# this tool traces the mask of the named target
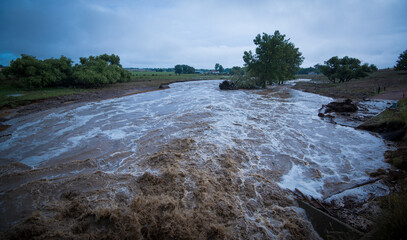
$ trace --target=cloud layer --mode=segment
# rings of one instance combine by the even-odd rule
[[[18,0],[12,1],[0,0],[0,64],[7,64],[11,56],[16,56],[22,53],[29,54],[42,58],[57,57],[64,55],[76,61],[79,57],[107,53],[114,53],[120,56],[124,67],[172,67],[178,63],[191,65],[197,68],[213,68],[215,63],[220,62],[224,67],[243,66],[242,51],[254,49],[253,39],[259,33],[265,32],[271,34],[278,30],[289,38],[300,50],[305,58],[303,66],[307,67],[324,61],[335,55],[356,57],[365,62],[376,64],[379,68],[392,67],[395,63],[399,54],[407,48],[407,14],[407,2],[402,0],[342,1],[326,1],[320,0],[302,1],[298,0],[276,1],[261,0],[257,1],[212,1],[165,0],[161,1],[90,1],[72,0],[68,1],[38,0]]]

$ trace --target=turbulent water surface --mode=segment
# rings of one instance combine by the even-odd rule
[[[368,173],[386,165],[382,157],[387,148],[382,139],[368,132],[324,121],[317,116],[318,109],[333,99],[290,89],[288,86],[268,90],[240,91],[219,91],[217,80],[172,84],[169,89],[97,102],[76,104],[40,112],[7,121],[11,126],[0,139],[0,197],[1,209],[0,230],[19,236],[28,233],[48,237],[77,235],[98,237],[112,234],[116,236],[154,238],[158,237],[187,238],[285,238],[308,239],[316,237],[302,210],[296,207],[291,195],[286,189],[299,189],[305,194],[320,198],[369,179]]]

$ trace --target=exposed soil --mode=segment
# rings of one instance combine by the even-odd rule
[[[301,75],[300,78],[310,78],[314,81],[308,82],[298,82],[294,88],[308,92],[314,93],[334,98],[340,98],[344,99],[348,98],[354,100],[362,100],[368,98],[393,100],[397,100],[403,98],[403,94],[407,99],[407,75],[405,71],[400,72],[391,70],[380,70],[363,79],[352,80],[348,82],[340,83],[332,83],[322,76],[318,75]]]
[[[407,98],[407,83],[406,85],[400,86],[399,85],[398,89],[389,90],[378,95],[373,96],[372,99],[376,99],[393,100],[398,100],[402,98]]]

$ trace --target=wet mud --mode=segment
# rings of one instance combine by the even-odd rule
[[[223,154],[204,161],[197,154],[195,150],[213,146],[201,146],[192,139],[178,139],[163,147],[159,151],[145,156],[137,164],[150,166],[154,172],[146,172],[138,177],[131,174],[110,173],[94,170],[98,168],[90,161],[73,162],[60,167],[65,170],[78,169],[90,169],[85,173],[51,179],[40,178],[18,186],[2,189],[6,194],[1,196],[3,204],[1,222],[5,238],[42,238],[147,239],[276,239],[313,239],[318,238],[301,210],[295,206],[292,196],[262,175],[245,176],[239,169],[250,160],[235,149],[229,149]],[[26,178],[32,175],[42,175],[41,170],[30,170],[23,166],[10,166],[8,171],[2,174],[2,182],[15,182],[19,178]],[[55,173],[58,168],[48,170]]]
[[[381,138],[360,130],[327,122],[317,116],[318,109],[333,99],[293,90],[287,86],[269,90],[221,92],[218,88],[219,82],[211,81],[172,84],[170,89],[97,102],[80,103],[13,118],[5,122],[9,127],[0,138],[0,225],[1,237],[7,239],[48,239],[52,238],[107,239],[319,239],[302,209],[298,207],[292,190],[299,189],[306,195],[321,199],[370,178],[368,173],[387,166],[382,155],[389,148]],[[374,193],[378,189],[369,189],[367,194]]]

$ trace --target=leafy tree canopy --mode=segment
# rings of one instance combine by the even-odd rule
[[[220,66],[219,62],[218,64],[217,62],[215,65],[215,71],[218,71]]]
[[[366,77],[370,73],[378,70],[376,66],[372,64],[370,66],[366,63],[362,65],[360,60],[356,58],[353,58],[346,56],[343,58],[339,58],[335,56],[324,62],[326,65],[316,65],[315,67],[323,74],[328,77],[329,80],[334,83],[338,80],[341,82],[346,82],[352,79],[356,79]]]
[[[223,66],[221,64],[217,63],[215,65],[215,71],[220,71],[218,72],[223,73],[225,70]]]
[[[406,50],[402,53],[401,53],[397,61],[397,65],[396,63],[395,70],[401,71],[399,70],[407,70],[407,50]]]
[[[260,84],[264,87],[266,86],[266,82],[276,82],[280,84],[286,80],[294,78],[295,74],[299,69],[299,67],[303,61],[302,55],[293,43],[289,42],[290,39],[286,39],[286,36],[277,30],[272,36],[265,33],[262,35],[258,34],[253,41],[256,46],[257,46],[254,54],[250,51],[245,51],[244,54],[243,59],[248,70],[251,74],[259,79]]]
[[[110,83],[130,81],[131,73],[120,66],[120,57],[114,54],[110,55],[105,54],[98,56],[91,56],[88,58],[80,58],[80,64],[72,65],[72,60],[62,55],[58,60],[53,58],[42,60],[37,59],[33,56],[22,54],[20,58],[10,62],[10,67],[6,69],[5,73],[8,77],[12,76],[16,81],[16,86],[27,88],[40,88],[64,86],[98,87]]]
[[[33,56],[22,54],[20,58],[11,61],[10,66],[6,71],[7,76],[12,76],[18,80],[18,86],[22,87],[31,88],[38,88],[51,87],[62,86],[67,84],[72,73],[72,60],[62,55],[59,59],[52,59],[41,60],[37,59]]]
[[[99,87],[107,84],[111,84],[119,82],[126,82],[130,81],[131,77],[131,73],[121,67],[119,56],[113,54],[111,55],[104,54],[99,56],[91,56],[88,58],[80,58],[80,65],[75,65],[74,70],[72,77],[74,85],[78,85],[86,87]]]
[[[296,73],[299,74],[304,74],[315,73],[319,73],[319,70],[313,67],[310,67],[306,68],[300,68],[300,70]]]
[[[222,65],[219,65],[218,71],[221,73],[223,73],[225,70]]]
[[[231,68],[230,73],[232,75],[244,75],[244,73],[245,73],[243,68],[236,66],[235,66]]]
[[[175,65],[174,70],[176,74],[191,74],[195,73],[195,68],[192,67],[184,64],[183,65],[177,64],[179,65]]]

